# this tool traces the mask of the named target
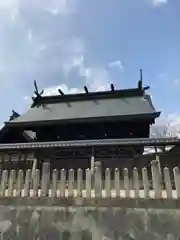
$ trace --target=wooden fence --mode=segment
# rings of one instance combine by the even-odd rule
[[[173,168],[173,180],[170,176],[169,168],[165,168],[160,171],[157,161],[152,161],[151,170],[151,179],[149,178],[146,167],[141,169],[141,177],[136,168],[134,168],[132,178],[129,175],[128,169],[123,169],[123,171],[119,169],[105,169],[105,178],[102,178],[101,166],[97,165],[92,169],[88,169],[84,170],[80,169],[76,170],[71,169],[67,171],[64,169],[58,170],[54,169],[51,175],[50,173],[50,163],[43,163],[42,172],[38,169],[33,169],[34,173],[32,173],[32,170],[27,170],[25,174],[21,169],[17,171],[13,170],[9,171],[3,170],[1,175],[0,190],[0,197],[32,197],[36,198],[40,197],[69,198],[80,198],[78,197],[87,198],[154,198],[158,199],[165,198],[169,199],[176,198],[180,198],[180,172],[178,167]],[[85,179],[83,179],[83,171],[85,171]],[[111,174],[113,170],[113,179]],[[77,178],[74,177],[76,172]],[[119,173],[123,172],[123,176]]]

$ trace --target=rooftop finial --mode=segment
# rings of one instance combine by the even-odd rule
[[[12,114],[9,119],[10,121],[15,119],[16,118],[20,116],[21,115],[14,110],[12,110]]]
[[[84,86],[85,93],[88,94],[89,92],[87,86]]]
[[[114,90],[114,86],[115,85],[111,84],[111,91],[114,91],[115,89]]]
[[[60,89],[58,89],[59,93],[62,95],[64,95],[64,92]]]
[[[140,79],[142,82],[142,69],[140,69]]]
[[[35,90],[34,92],[37,98],[40,98],[44,92],[44,90],[43,90],[40,92],[39,93],[38,87],[36,81],[37,80],[34,80],[34,84]]]
[[[140,80],[138,82],[138,88],[141,89],[142,89],[142,69],[140,69]]]

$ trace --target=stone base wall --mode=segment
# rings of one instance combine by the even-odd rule
[[[158,240],[163,239],[172,240],[176,240],[180,239],[180,214],[179,201],[172,200],[171,202],[159,200],[145,201],[122,201],[124,202],[118,201],[113,207],[108,200],[90,203],[85,206],[79,200],[79,207],[77,202],[71,205],[72,202],[64,201],[64,204],[48,202],[48,198],[44,201],[31,202],[30,200],[19,201],[4,199],[0,204],[0,239],[7,240],[11,239],[42,240],[57,240],[61,239],[66,240],[117,240],[126,239],[131,240],[135,239],[140,240]]]

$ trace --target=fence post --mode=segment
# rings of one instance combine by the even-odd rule
[[[129,175],[128,170],[126,167],[124,170],[124,186],[126,197],[127,199],[130,195],[130,192],[129,189],[130,191],[129,187],[130,189],[129,182]]]
[[[8,185],[8,196],[13,196],[14,181],[15,181],[16,174],[15,170],[11,170],[10,173]]]
[[[102,195],[102,182],[101,167],[101,163],[99,162],[95,162],[94,177],[94,185],[95,193],[95,197],[100,198]]]
[[[148,179],[147,168],[144,167],[142,170],[142,178],[144,190],[144,198],[148,198],[149,196],[149,180]]]
[[[58,170],[56,169],[54,169],[52,175],[52,197],[56,197],[57,193],[56,195],[57,191],[57,187],[58,175]]]
[[[40,179],[40,173],[39,169],[36,169],[35,176],[34,176],[32,184],[33,184],[33,197],[39,196],[38,195],[38,191]]]
[[[82,196],[83,184],[82,180],[83,174],[83,173],[82,169],[78,169],[77,176],[77,196],[80,197]]]
[[[65,185],[66,177],[66,173],[65,169],[61,169],[61,173],[60,184],[60,197],[65,197]]]
[[[107,238],[103,237],[103,234],[101,229],[96,227],[92,232],[92,240],[103,240]],[[120,240],[122,239],[120,238],[119,238]],[[109,240],[108,237],[107,239]]]
[[[74,170],[72,169],[69,170],[68,179],[68,197],[73,197],[73,191],[74,185],[73,187],[74,183]]]
[[[138,198],[139,196],[139,177],[137,168],[133,168],[133,183],[135,191],[135,197]]]
[[[2,174],[1,185],[1,191],[0,192],[1,196],[5,196],[5,192],[7,184],[8,178],[8,171],[7,170],[3,170]]]
[[[18,172],[17,181],[16,192],[16,196],[21,196],[21,191],[23,184],[23,180],[24,178],[23,177],[24,175],[22,170],[19,170]]]
[[[158,162],[155,160],[153,160],[151,166],[152,174],[153,186],[155,193],[155,198],[161,198],[162,196],[161,186],[161,182],[160,180],[161,178],[159,169]]]
[[[170,177],[169,170],[166,166],[164,169],[164,178],[165,186],[167,194],[167,198],[172,198],[172,188],[171,181]]]
[[[24,191],[24,197],[25,197],[29,196],[30,185],[31,179],[31,171],[29,168],[26,172],[25,180]]]
[[[37,166],[37,160],[35,157],[33,160],[33,164],[32,168],[31,177],[33,179],[35,175]]]
[[[179,169],[180,168],[176,167],[173,169],[174,175],[175,185],[177,194],[177,198],[180,198],[180,174]]]
[[[120,169],[116,168],[114,173],[114,177],[115,181],[114,179],[114,185],[116,193],[116,197],[120,197],[120,175],[119,170]]]
[[[95,160],[94,156],[91,156],[91,171],[93,175],[94,170]]]
[[[42,172],[42,177],[41,184],[42,192],[42,196],[48,196],[49,190],[50,174],[50,163],[46,162],[43,163]]]
[[[157,165],[159,170],[160,182],[162,179],[162,172],[160,160],[160,156],[157,155],[156,157]]]
[[[105,188],[106,196],[107,198],[111,197],[111,173],[109,168],[106,168],[105,173]]]
[[[91,197],[91,180],[92,174],[90,169],[86,169],[86,198],[87,198]]]

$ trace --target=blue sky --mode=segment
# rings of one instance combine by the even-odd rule
[[[136,87],[139,76],[139,69],[143,67],[143,83],[151,86],[150,93],[157,110],[163,111],[164,115],[171,116],[179,120],[180,110],[178,106],[180,99],[180,29],[179,25],[180,19],[180,0],[174,0],[68,0],[30,0],[0,0],[0,79],[1,83],[0,94],[1,109],[0,122],[6,121],[13,109],[21,113],[27,110],[30,104],[29,99],[33,93],[33,80],[36,79],[40,88],[45,88],[47,94],[55,93],[59,87],[68,92],[75,92],[81,90],[86,83],[91,90],[97,90],[106,89],[112,81],[116,88]]]

